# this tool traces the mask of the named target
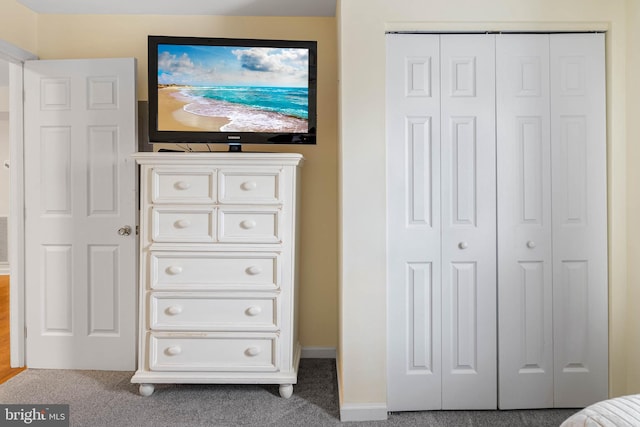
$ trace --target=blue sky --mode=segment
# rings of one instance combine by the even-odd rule
[[[226,86],[238,85],[292,87],[306,87],[308,77],[308,49],[294,49],[237,47],[190,45],[158,45],[158,84],[185,84],[205,86],[213,86],[217,85]]]

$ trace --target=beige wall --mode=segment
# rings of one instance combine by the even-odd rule
[[[138,100],[147,100],[147,35],[167,35],[318,40],[318,138],[316,146],[249,146],[246,150],[301,152],[304,156],[302,209],[300,319],[300,338],[302,346],[337,347],[337,83],[336,18],[304,18],[181,16],[38,15],[37,55],[43,59],[113,57],[136,57],[138,62]]]
[[[36,36],[37,14],[19,4],[14,0],[0,0],[0,40],[10,43],[23,49],[30,52],[35,52],[37,47],[36,44]]]
[[[610,388],[612,396],[640,391],[640,323],[629,302],[628,297],[633,296],[640,302],[640,282],[627,280],[627,162],[638,163],[639,148],[631,150],[632,140],[627,138],[627,132],[637,136],[637,123],[626,124],[626,111],[638,113],[638,100],[627,101],[627,73],[635,79],[640,75],[638,60],[634,58],[627,69],[627,54],[640,43],[637,29],[627,41],[627,26],[639,25],[637,0],[629,0],[629,10],[634,13],[627,18],[627,0],[488,0],[480,2],[473,0],[426,0],[418,2],[411,0],[339,0],[338,15],[340,78],[340,200],[341,222],[339,370],[342,407],[380,407],[386,403],[386,335],[394,331],[386,331],[385,206],[385,30],[451,31],[456,30],[607,30],[607,76],[609,227],[610,326]],[[629,204],[640,212],[640,184],[629,190]],[[638,260],[639,248],[628,251]],[[629,175],[640,175],[631,165]]]

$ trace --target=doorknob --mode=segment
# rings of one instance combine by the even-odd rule
[[[131,227],[127,225],[118,229],[118,234],[121,236],[128,236],[131,234],[132,230],[132,228]]]

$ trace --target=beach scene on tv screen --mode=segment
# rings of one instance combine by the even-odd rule
[[[158,131],[187,131],[202,132],[213,131],[232,132],[307,133],[309,129],[308,114],[308,72],[309,50],[302,48],[280,48],[160,44],[158,48]]]

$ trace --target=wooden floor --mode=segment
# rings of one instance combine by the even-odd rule
[[[0,277],[0,384],[6,381],[24,370],[26,368],[16,368],[12,369],[10,366],[10,347],[9,306],[9,276],[4,275]]]

